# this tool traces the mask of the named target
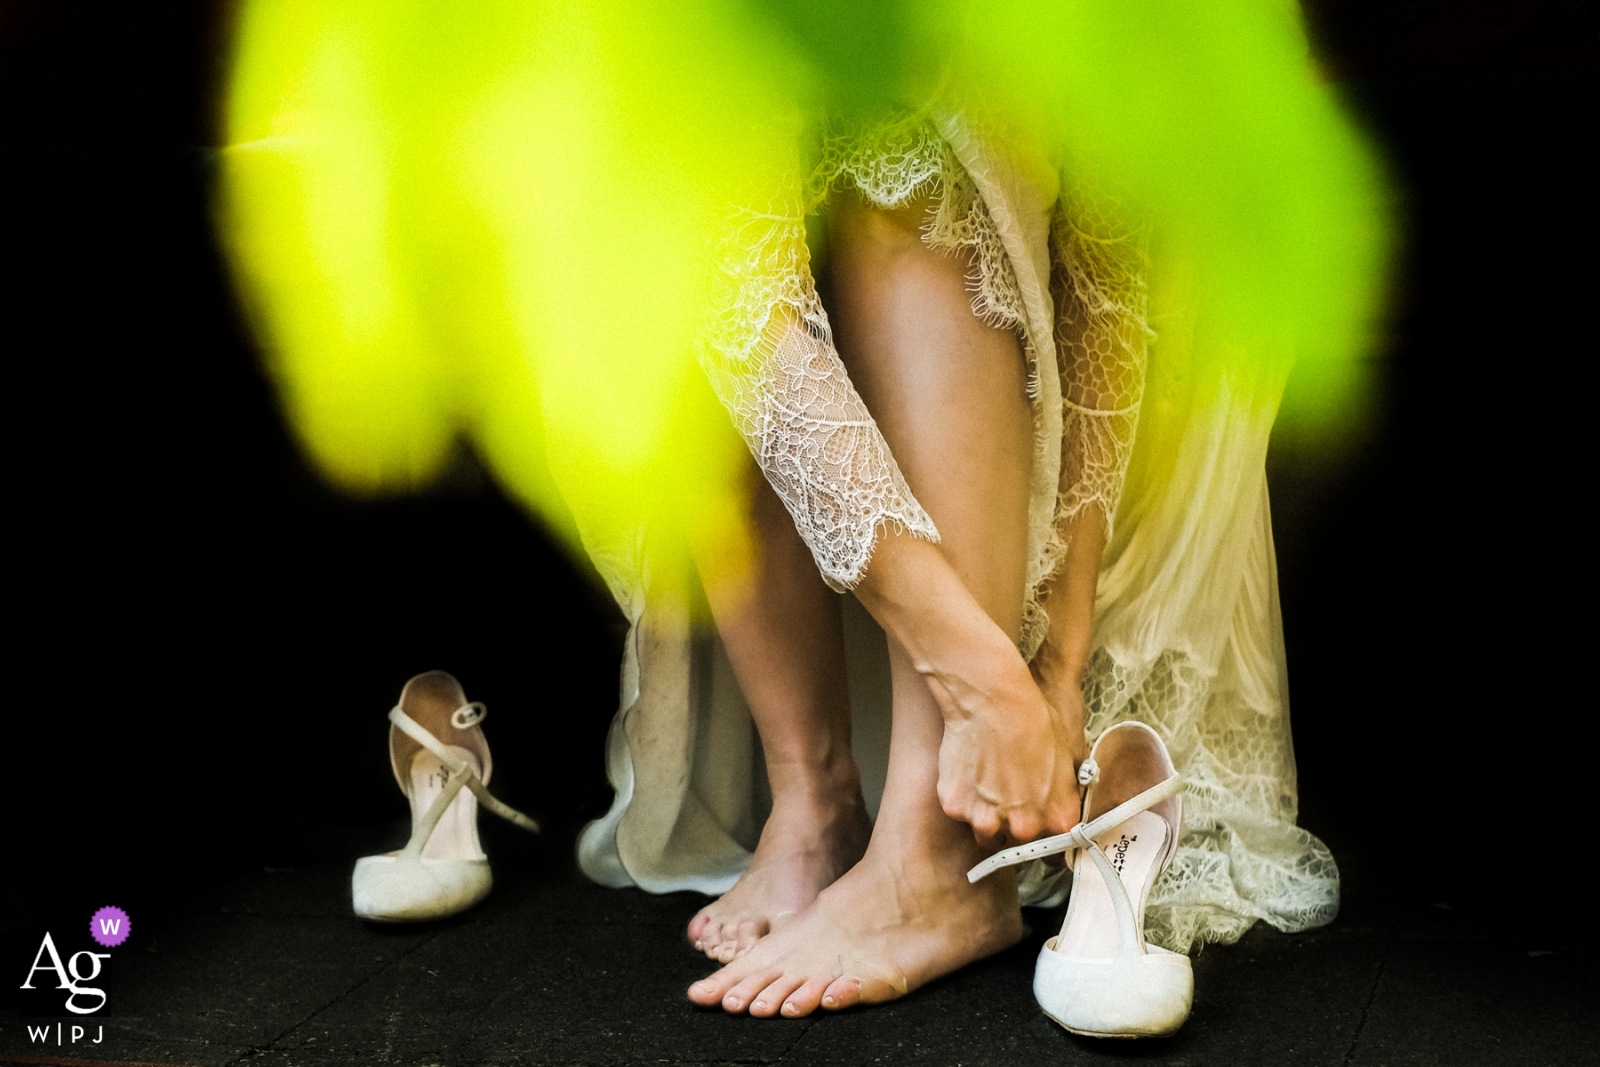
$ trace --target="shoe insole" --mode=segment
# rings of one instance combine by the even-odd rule
[[[446,809],[423,848],[422,858],[429,860],[467,861],[485,859],[478,837],[476,821],[477,802],[471,791],[463,786]],[[449,778],[449,772],[434,753],[424,750],[414,756],[410,770],[414,828],[439,795]],[[447,746],[451,754],[474,768],[478,768],[478,759],[469,750],[456,746]]]
[[[1121,954],[1122,939],[1111,887],[1106,885],[1100,864],[1086,852],[1078,854],[1073,871],[1073,883],[1068,913],[1054,951],[1078,958],[1109,959]],[[1170,828],[1166,820],[1150,811],[1139,812],[1096,839],[1126,889],[1138,925],[1142,926],[1144,900],[1156,866],[1166,847]]]

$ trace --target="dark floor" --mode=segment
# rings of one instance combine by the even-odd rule
[[[666,1064],[1063,1064],[1125,1059],[1188,1065],[1550,1065],[1600,1062],[1592,1031],[1600,979],[1593,955],[1571,947],[1492,936],[1442,905],[1399,916],[1346,915],[1326,929],[1289,937],[1260,927],[1236,945],[1208,947],[1197,959],[1194,1015],[1177,1038],[1112,1044],[1067,1035],[1036,1010],[1030,990],[1033,957],[1058,915],[1030,911],[1034,932],[1023,945],[887,1006],[795,1021],[735,1018],[689,1005],[683,990],[711,968],[684,941],[683,927],[703,899],[689,893],[662,897],[595,887],[558,860],[559,852],[498,831],[489,840],[500,881],[488,903],[455,920],[423,926],[369,926],[348,914],[350,858],[403,836],[401,825],[325,834],[292,869],[270,868],[172,899],[164,914],[134,914],[135,936],[111,951],[103,986],[112,998],[101,1016],[0,1018],[0,1062],[11,1064],[355,1065]],[[70,1040],[74,1024],[87,1027],[78,1043]]]

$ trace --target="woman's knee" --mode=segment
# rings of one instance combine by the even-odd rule
[[[830,239],[836,250],[855,255],[890,257],[926,249],[923,240],[923,228],[932,207],[931,197],[925,195],[913,198],[904,205],[888,208],[873,204],[857,192],[847,191],[836,196],[829,212]]]

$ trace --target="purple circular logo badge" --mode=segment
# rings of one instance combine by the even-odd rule
[[[96,911],[90,920],[91,936],[99,945],[109,948],[119,946],[128,938],[131,929],[129,915],[119,907],[107,906]]]

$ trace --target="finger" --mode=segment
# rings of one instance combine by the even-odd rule
[[[1080,821],[1082,792],[1076,777],[1076,765],[1070,760],[1062,758],[1060,770],[1053,784],[1047,810],[1048,833],[1065,833]]]
[[[1074,789],[1058,789],[1051,799],[1046,818],[1046,825],[1041,836],[1051,836],[1069,831],[1080,821],[1081,802],[1074,783]]]
[[[947,817],[967,822],[966,813],[972,799],[972,789],[961,784],[959,775],[945,773],[942,768],[938,779],[936,789],[941,809]]]
[[[1081,821],[1079,802],[1075,796],[1068,796],[1053,802],[1041,837],[1063,834],[1069,831]]]
[[[1007,814],[1007,826],[1010,836],[1020,844],[1029,842],[1041,836],[1042,819],[1040,813],[1032,808],[1013,808]]]
[[[999,841],[1003,827],[999,811],[994,806],[980,802],[974,805],[973,809],[967,813],[965,819],[971,826],[974,834],[981,845],[991,846]]]

